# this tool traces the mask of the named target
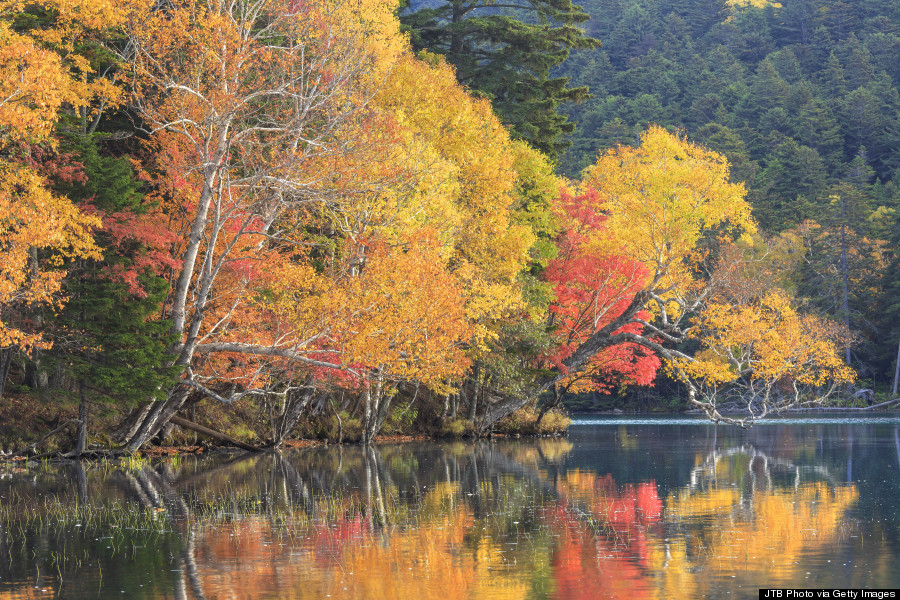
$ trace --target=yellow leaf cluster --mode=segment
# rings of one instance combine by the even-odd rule
[[[514,163],[529,164],[526,150],[511,140],[485,100],[474,99],[457,83],[453,69],[442,60],[432,57],[420,61],[409,53],[390,53],[393,61],[372,102],[375,115],[353,132],[358,145],[368,151],[346,158],[340,173],[385,183],[369,187],[367,193],[350,195],[330,213],[333,224],[355,242],[371,235],[393,244],[424,226],[432,230],[440,244],[440,257],[451,269],[462,286],[467,319],[474,324],[478,343],[490,336],[488,323],[522,306],[518,279],[535,239],[530,227],[512,221],[522,178]],[[532,185],[550,187],[557,182],[537,181],[540,164],[524,175]]]
[[[10,20],[27,5],[17,0],[0,0],[0,136],[0,147],[11,140],[26,140],[31,142],[45,139],[49,136],[60,109],[64,106],[77,108],[89,105],[92,100],[101,98],[109,105],[116,105],[122,98],[121,89],[105,78],[96,76],[87,59],[74,51],[76,43],[83,43],[88,35],[120,23],[124,12],[121,7],[107,0],[51,0],[38,4],[55,16],[51,24],[20,33],[13,31]]]
[[[527,260],[529,251],[535,239],[529,227],[512,223],[512,209],[516,201],[519,175],[513,165],[519,151],[493,113],[487,100],[471,98],[458,84],[452,68],[440,59],[422,61],[407,55],[397,62],[374,101],[380,109],[394,116],[407,132],[406,160],[411,161],[418,180],[405,197],[407,220],[435,228],[460,279],[465,282],[466,308],[472,322],[482,322],[497,318],[519,305],[521,293],[516,280]]]
[[[368,366],[383,366],[385,375],[392,378],[417,380],[429,385],[462,374],[469,364],[460,347],[469,340],[472,331],[463,308],[463,296],[459,280],[445,268],[437,241],[428,231],[424,231],[416,238],[409,238],[404,245],[376,250],[361,276],[346,281],[344,313],[338,338],[342,338],[346,363],[361,363]]]
[[[344,35],[353,37],[368,48],[368,54],[373,57],[372,67],[368,74],[374,80],[380,82],[386,77],[398,59],[409,51],[408,39],[400,31],[400,24],[395,14],[399,3],[395,0],[357,0],[353,3],[342,0],[331,0],[322,4],[328,7],[323,11],[333,15],[336,29]]]
[[[703,350],[696,354],[694,361],[677,360],[672,363],[690,377],[712,385],[730,383],[742,379],[757,381],[765,385],[808,386],[817,387],[854,380],[854,372],[840,359],[840,348],[849,341],[835,325],[813,315],[800,314],[792,305],[789,298],[779,291],[771,291],[758,301],[746,306],[717,303],[710,304],[697,319],[693,334],[703,344]]]
[[[605,226],[613,235],[595,238],[590,249],[605,255],[624,255],[638,260],[647,267],[649,278],[661,277],[662,288],[673,290],[690,286],[695,279],[690,269],[698,242],[703,232],[717,226],[726,226],[743,231],[755,231],[743,185],[729,182],[728,162],[722,155],[691,143],[657,126],[652,126],[642,135],[639,147],[620,146],[601,155],[596,163],[584,171],[582,186],[598,190],[596,212],[609,215]]]
[[[269,274],[268,294],[263,304],[277,313],[278,318],[291,323],[294,337],[315,338],[319,341],[303,349],[311,354],[321,353],[328,360],[353,368],[381,369],[388,378],[417,380],[429,386],[461,375],[470,364],[460,348],[470,340],[473,330],[466,317],[461,281],[447,269],[438,239],[426,228],[396,244],[374,243],[368,249],[361,275],[335,278],[319,273],[298,255],[293,261],[276,266]]]
[[[27,332],[11,324],[6,309],[14,305],[54,305],[66,271],[59,268],[66,257],[100,258],[92,237],[92,229],[100,225],[99,219],[84,215],[70,201],[49,191],[44,180],[31,169],[23,165],[0,160],[0,278],[0,347],[15,345],[25,348],[38,342],[41,335]],[[54,250],[49,260],[39,260],[38,251]]]
[[[0,312],[0,347],[16,346],[24,348],[40,343],[40,333],[25,331],[14,323],[15,307],[57,304],[64,271],[61,267],[67,258],[97,258],[98,251],[92,240],[92,229],[99,226],[99,220],[82,214],[69,200],[50,191],[47,182],[34,169],[17,159],[17,144],[54,143],[51,134],[63,107],[85,107],[98,95],[115,104],[120,96],[119,90],[105,79],[94,80],[88,76],[94,73],[87,60],[73,52],[74,45],[88,30],[104,28],[116,22],[117,7],[107,0],[66,0],[38,3],[55,17],[50,24],[28,31],[14,32],[11,21],[27,6],[22,1],[0,1],[0,167]]]
[[[72,88],[73,82],[63,66],[60,58],[56,53],[39,47],[33,39],[14,32],[8,23],[0,21],[0,129],[0,148],[10,141],[43,139],[49,135],[59,110],[63,104],[77,102],[79,98]]]

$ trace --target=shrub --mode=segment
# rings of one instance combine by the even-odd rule
[[[505,434],[540,435],[552,435],[564,433],[571,422],[564,410],[558,408],[552,409],[546,413],[539,424],[537,423],[538,413],[533,407],[523,407],[498,422],[495,426],[495,432]]]
[[[457,418],[445,422],[440,431],[441,436],[457,438],[465,437],[472,434],[474,430],[472,422],[464,418]]]
[[[535,433],[542,435],[550,435],[561,434],[567,431],[571,421],[568,415],[561,409],[550,409],[544,416]]]

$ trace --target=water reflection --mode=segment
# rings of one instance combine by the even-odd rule
[[[900,464],[900,432],[897,425],[791,425],[750,430],[671,425],[619,425],[574,428],[571,439],[310,449],[281,454],[181,458],[154,464],[46,466],[0,473],[0,599],[45,597],[236,598],[671,598],[726,595],[756,598],[758,586],[895,587],[900,583],[895,568],[900,527],[896,472]]]

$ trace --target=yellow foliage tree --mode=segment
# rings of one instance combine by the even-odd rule
[[[361,275],[347,279],[341,320],[332,335],[339,344],[343,360],[365,374],[364,390],[363,441],[370,442],[381,427],[390,409],[391,396],[386,394],[385,383],[391,381],[414,381],[435,388],[448,379],[462,376],[470,364],[462,349],[471,339],[472,329],[466,315],[462,282],[447,269],[440,255],[440,248],[432,233],[426,230],[394,247],[377,244]]]
[[[26,329],[15,322],[16,310],[35,306],[57,307],[61,301],[59,294],[62,280],[65,275],[64,262],[69,257],[99,257],[91,235],[93,227],[99,226],[99,220],[82,214],[70,201],[49,191],[44,180],[29,167],[12,162],[0,162],[0,248],[0,312],[0,347],[26,349],[41,342],[41,332]]]
[[[593,286],[593,298],[616,298],[617,317],[607,319],[575,347],[554,371],[537,389],[538,393],[585,370],[593,358],[610,348],[630,343],[639,344],[665,357],[673,356],[665,343],[678,343],[684,339],[683,319],[685,315],[698,309],[709,296],[708,286],[697,268],[703,258],[699,243],[703,237],[718,230],[754,231],[754,226],[742,185],[730,183],[727,160],[723,157],[654,125],[644,133],[638,147],[620,146],[602,154],[594,165],[586,169],[580,184],[583,204],[578,208],[584,218],[600,223],[580,243],[578,251],[599,261],[631,262],[642,267],[627,278],[627,286],[617,277]],[[486,412],[483,427],[523,405],[526,399],[506,398],[495,400]],[[647,310],[655,318],[646,320]]]
[[[702,347],[690,360],[678,357],[669,364],[684,377],[695,397],[694,402],[702,408],[711,419],[718,421],[743,422],[764,417],[770,412],[793,406],[800,402],[825,399],[842,385],[853,381],[854,373],[840,358],[841,347],[849,341],[846,333],[833,323],[818,317],[799,313],[781,291],[773,290],[749,304],[741,305],[711,302],[696,319],[688,337],[699,340]],[[719,411],[722,402],[743,407],[748,416],[737,419],[723,416]]]
[[[730,183],[728,163],[724,156],[692,143],[657,126],[652,126],[642,135],[639,147],[620,146],[601,155],[595,164],[585,170],[581,185],[598,190],[596,212],[607,215],[606,228],[611,235],[594,237],[589,243],[589,249],[612,256],[623,255],[641,262],[648,272],[646,287],[652,299],[651,305],[660,316],[663,326],[689,308],[692,302],[691,296],[701,283],[693,268],[700,258],[698,244],[703,235],[720,226],[743,232],[755,231],[743,184]]]
[[[524,151],[512,141],[493,113],[489,101],[471,98],[457,82],[451,67],[440,58],[425,56],[426,60],[420,60],[407,53],[397,60],[374,99],[373,105],[399,132],[393,154],[376,161],[383,165],[403,165],[408,177],[399,185],[388,186],[376,197],[381,211],[372,210],[366,201],[346,209],[344,216],[366,209],[366,222],[380,230],[379,235],[391,237],[406,229],[426,226],[433,229],[444,248],[443,255],[464,285],[465,305],[468,317],[476,328],[476,344],[490,336],[489,323],[522,304],[518,279],[535,238],[528,226],[514,222],[513,210],[517,205],[519,175],[514,163]]]

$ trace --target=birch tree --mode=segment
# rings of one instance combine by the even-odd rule
[[[134,106],[144,125],[163,150],[165,175],[171,183],[171,206],[182,220],[184,240],[180,249],[181,268],[174,274],[172,294],[164,309],[180,342],[172,350],[174,364],[184,367],[184,380],[172,390],[162,391],[125,447],[133,452],[154,435],[183,404],[192,390],[204,389],[193,377],[191,363],[197,353],[226,352],[286,357],[310,364],[318,363],[303,353],[308,340],[293,339],[289,334],[260,343],[229,339],[227,332],[231,317],[245,301],[249,278],[236,277],[223,286],[223,274],[250,251],[260,265],[267,250],[281,243],[293,244],[298,214],[310,206],[341,202],[342,194],[335,189],[341,155],[360,151],[343,132],[358,123],[371,94],[371,74],[377,67],[364,39],[367,14],[362,6],[357,13],[330,2],[287,2],[279,0],[180,0],[147,10],[135,9],[127,26],[128,43],[121,57],[131,66]]]

